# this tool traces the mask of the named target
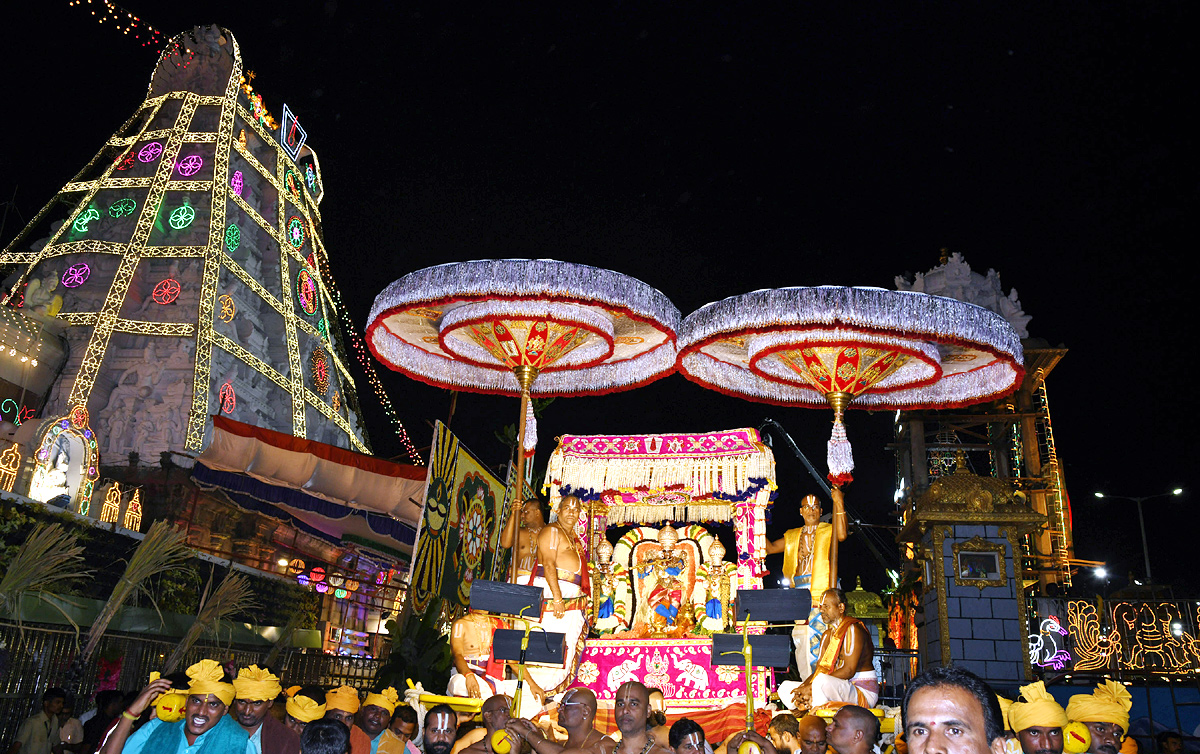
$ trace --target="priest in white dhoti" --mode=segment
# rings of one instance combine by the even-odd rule
[[[821,640],[819,658],[813,673],[802,683],[790,681],[781,683],[778,691],[780,699],[789,709],[800,710],[814,709],[831,702],[844,702],[867,708],[873,707],[878,700],[879,684],[873,664],[873,648],[869,631],[860,621],[846,614],[847,606],[844,591],[830,588],[822,595],[820,609],[826,628]]]

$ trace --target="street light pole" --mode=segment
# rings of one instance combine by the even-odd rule
[[[1122,499],[1135,502],[1137,506],[1141,536],[1143,548],[1144,563],[1147,585],[1153,584],[1146,531],[1143,512],[1143,502],[1155,498],[1180,495],[1184,492],[1182,488],[1177,488],[1169,492],[1146,496],[1125,496],[1107,495],[1101,492],[1094,492],[1096,498]]]
[[[1144,520],[1142,503],[1144,498],[1137,498],[1136,501],[1143,548],[1144,562],[1147,584],[1153,584],[1150,561],[1148,551],[1148,544]]]

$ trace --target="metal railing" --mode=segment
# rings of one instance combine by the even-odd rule
[[[7,750],[21,722],[39,709],[41,695],[47,688],[64,685],[67,672],[81,645],[73,631],[53,626],[26,624],[23,631],[13,623],[0,622],[0,752]],[[78,693],[75,710],[77,716],[91,707],[94,696],[99,687],[133,691],[143,688],[151,671],[159,670],[178,642],[172,638],[158,639],[140,635],[111,632],[105,634],[92,658],[84,665],[77,688],[68,690]],[[285,658],[282,676],[285,685],[307,685],[368,687],[383,662],[379,660],[294,652]],[[207,657],[244,667],[252,663],[262,663],[270,648],[207,643],[199,643],[190,649],[180,669]]]
[[[880,695],[877,704],[883,706],[899,707],[908,684],[921,670],[917,650],[883,649],[876,649],[875,658],[880,677]]]

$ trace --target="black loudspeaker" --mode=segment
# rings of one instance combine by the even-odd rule
[[[529,644],[523,661],[545,664],[564,665],[566,652],[566,635],[562,633],[541,631],[535,627],[529,634]],[[524,630],[498,629],[493,634],[493,651],[495,659],[521,661],[521,646],[524,635]]]
[[[748,636],[752,651],[752,662],[754,667],[773,667],[786,668],[790,665],[792,645],[790,637],[782,635],[766,634]],[[743,653],[743,636],[739,634],[713,634],[712,666],[726,665],[731,666],[745,666],[745,660]]]
[[[486,580],[474,580],[471,586],[470,595],[470,609],[496,614],[518,616],[534,621],[541,620],[543,592],[541,587]]]
[[[741,589],[737,592],[735,616],[742,621],[749,615],[751,621],[764,621],[769,623],[792,622],[799,620],[807,620],[811,607],[811,593],[806,589],[775,589],[763,590]]]

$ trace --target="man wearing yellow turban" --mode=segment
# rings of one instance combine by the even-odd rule
[[[345,725],[350,733],[350,754],[371,754],[371,741],[364,731],[355,724],[355,716],[360,708],[360,701],[358,691],[352,687],[342,686],[326,692],[326,708],[325,717],[337,720]]]
[[[255,664],[247,668],[241,668],[233,682],[236,697],[233,706],[233,715],[249,736],[246,754],[299,754],[299,736],[270,713],[276,698],[283,692],[278,677]]]
[[[1122,684],[1110,680],[1098,686],[1092,694],[1075,695],[1070,698],[1066,711],[1067,718],[1072,722],[1081,722],[1087,727],[1091,737],[1090,754],[1118,754],[1123,739],[1129,725],[1129,714],[1132,704],[1132,697]]]
[[[324,717],[326,712],[325,693],[323,689],[317,686],[302,687],[295,686],[284,691],[287,697],[286,706],[285,724],[298,736],[302,734],[308,723]]]
[[[391,717],[400,700],[395,688],[389,687],[380,692],[368,694],[362,705],[359,716],[361,728],[371,740],[371,754],[404,754],[405,748],[404,742],[389,729]]]
[[[1011,729],[1016,733],[1024,754],[1062,754],[1064,742],[1063,729],[1068,723],[1067,715],[1063,708],[1045,688],[1044,682],[1040,681],[1021,687],[1019,699],[1011,705],[1008,714]]]
[[[205,659],[188,668],[186,672],[189,679],[185,718],[172,724],[154,718],[131,735],[132,725],[157,697],[171,689],[171,679],[161,678],[152,681],[123,713],[101,749],[101,754],[238,754],[247,752],[248,734],[226,712],[234,697],[234,688],[227,680],[221,665],[215,661]]]

